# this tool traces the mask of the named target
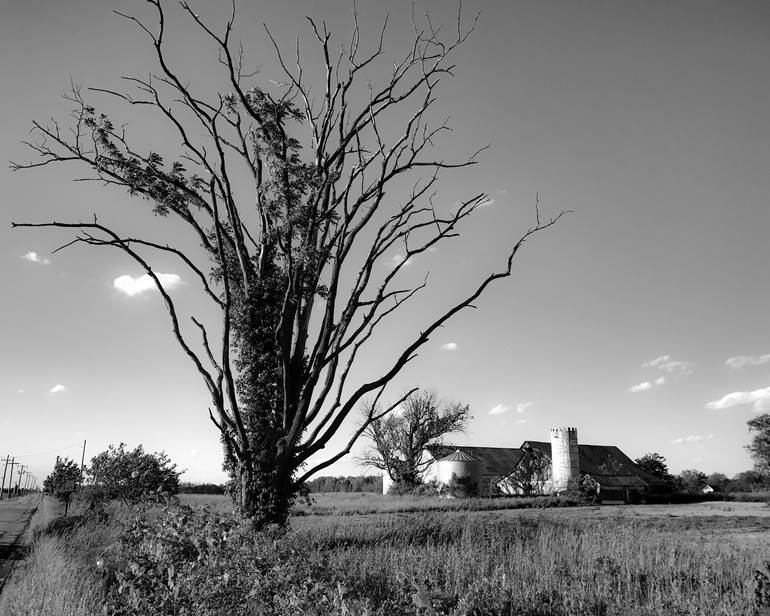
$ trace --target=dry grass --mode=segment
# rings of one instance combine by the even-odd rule
[[[351,600],[367,606],[370,614],[417,614],[411,594],[419,591],[440,613],[465,614],[513,614],[521,616],[651,616],[660,614],[744,616],[752,613],[754,606],[752,575],[770,553],[770,519],[760,503],[709,503],[653,507],[596,507],[474,511],[489,501],[447,501],[371,495],[317,495],[312,506],[299,506],[286,540],[301,560],[324,562],[324,571],[344,586]],[[90,616],[102,613],[104,581],[94,562],[101,556],[120,561],[116,546],[125,510],[112,514],[110,526],[88,524],[64,536],[41,536],[23,570],[7,588],[2,616]],[[232,590],[258,583],[262,569],[256,569],[247,546],[231,555],[234,568],[243,578]],[[231,510],[227,497],[184,495],[180,500],[193,505],[205,505],[223,515]],[[297,610],[313,608],[302,603],[304,590],[297,586]]]
[[[307,516],[337,516],[394,513],[458,511],[487,511],[574,506],[578,500],[564,497],[510,498],[480,498],[462,499],[416,496],[387,496],[371,493],[319,493],[310,495],[309,500],[297,500],[293,510],[294,517]],[[232,505],[229,495],[209,495],[183,494],[178,496],[181,503],[197,508],[206,507],[219,514],[228,514],[232,512]]]
[[[94,616],[101,613],[103,594],[103,577],[95,565],[98,558],[116,544],[119,528],[89,523],[62,536],[44,535],[37,538],[32,545],[30,554],[25,562],[17,566],[12,579],[4,590],[0,616]]]

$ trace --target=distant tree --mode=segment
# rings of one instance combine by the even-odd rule
[[[120,443],[118,447],[111,445],[104,451],[92,458],[88,473],[92,486],[105,498],[114,498],[129,502],[137,502],[151,493],[163,492],[169,494],[176,494],[179,489],[179,477],[181,473],[164,452],[146,453],[141,444],[132,450],[126,449],[125,443]]]
[[[43,482],[43,491],[63,499],[66,493],[64,489],[65,485],[69,482],[79,482],[81,478],[81,470],[79,465],[74,461],[66,457],[58,459],[53,470]]]
[[[439,400],[435,392],[420,390],[409,395],[402,404],[401,409],[371,423],[364,433],[369,442],[369,446],[358,460],[365,465],[387,472],[393,482],[414,486],[421,482],[421,474],[430,462],[424,455],[425,448],[428,444],[438,442],[447,434],[463,431],[470,417],[469,407],[458,402],[446,402]],[[367,415],[376,411],[365,409]]]
[[[649,473],[662,479],[671,480],[665,457],[657,453],[652,452],[648,452],[641,457],[636,459],[635,462],[640,468]]]
[[[715,491],[724,492],[730,491],[730,485],[731,481],[725,474],[721,473],[712,473],[706,477],[706,483],[712,487]]]
[[[267,31],[284,75],[276,81],[251,72],[235,37],[235,3],[222,28],[207,23],[184,1],[182,10],[217,56],[222,72],[214,87],[197,75],[185,74],[174,60],[174,30],[161,0],[148,0],[146,16],[125,16],[138,26],[158,64],[156,73],[125,77],[128,90],[90,89],[91,96],[107,96],[135,111],[146,141],[90,103],[76,86],[67,97],[74,108],[69,130],[55,121],[33,123],[30,145],[36,160],[12,165],[14,170],[75,164],[87,170],[76,174],[145,199],[166,224],[138,237],[106,223],[104,217],[12,224],[16,227],[56,227],[76,234],[68,243],[120,250],[153,282],[167,310],[173,337],[210,393],[209,417],[220,432],[236,510],[256,527],[286,522],[291,504],[304,482],[348,454],[375,415],[370,415],[337,449],[329,450],[354,411],[368,396],[383,397],[389,385],[442,326],[475,303],[495,282],[511,276],[513,260],[528,239],[555,224],[563,215],[542,219],[536,205],[533,225],[517,237],[509,237],[499,266],[480,275],[407,335],[396,351],[381,357],[383,369],[351,386],[349,377],[367,351],[379,354],[376,332],[427,286],[427,281],[406,284],[401,275],[411,262],[443,242],[458,237],[461,224],[490,201],[487,195],[479,194],[434,200],[441,175],[474,165],[481,150],[455,159],[437,148],[451,128],[445,120],[431,118],[441,82],[453,75],[456,51],[466,41],[476,21],[466,28],[459,12],[452,28],[435,27],[430,18],[415,24],[411,43],[392,56],[383,48],[387,19],[379,35],[365,42],[355,18],[351,34],[334,39],[325,22],[309,21],[308,32],[314,51],[309,55],[291,30],[291,60]],[[156,253],[176,260],[189,279],[195,281],[211,318],[186,320],[186,313],[164,286],[151,260]],[[396,398],[382,408],[383,414],[400,403]],[[158,124],[176,135],[169,140]],[[174,222],[188,233],[182,240]]]
[[[687,494],[699,494],[706,483],[707,478],[706,474],[695,469],[686,469],[676,476],[676,485],[680,492]]]
[[[221,495],[225,494],[225,485],[208,483],[181,483],[179,486],[179,493],[186,494],[202,494]]]
[[[755,470],[766,473],[770,471],[770,414],[764,414],[751,418],[747,423],[750,433],[755,433],[750,444],[746,446],[754,460]]]
[[[770,475],[765,475],[755,470],[750,470],[736,474],[731,481],[731,490],[738,492],[748,492],[764,490],[770,488]]]
[[[377,476],[362,476],[340,477],[321,476],[307,482],[305,485],[311,493],[343,492],[348,491],[358,493],[366,492],[381,493],[382,489],[382,478]]]
[[[535,494],[540,494],[542,485],[551,475],[551,460],[545,453],[540,450],[525,444],[523,448],[524,455],[512,473],[505,478],[505,482],[509,484],[516,492],[525,496],[529,496]]]

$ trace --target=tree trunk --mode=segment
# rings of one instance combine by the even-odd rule
[[[271,465],[263,464],[261,469],[253,469],[250,464],[240,463],[237,470],[237,484],[234,488],[233,499],[237,511],[241,516],[250,520],[254,528],[259,530],[269,525],[286,525],[297,491],[292,479],[291,474],[287,472],[284,465]]]

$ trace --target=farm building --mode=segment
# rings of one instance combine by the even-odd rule
[[[446,485],[452,477],[465,478],[477,486],[479,495],[485,496],[497,494],[522,495],[558,494],[581,488],[597,497],[603,503],[645,502],[649,499],[666,499],[670,493],[670,488],[664,481],[644,471],[616,446],[578,444],[576,428],[557,428],[551,430],[551,441],[526,441],[518,448],[441,445],[429,445],[424,454],[430,462],[424,478]],[[386,472],[382,491],[387,492],[391,483]]]

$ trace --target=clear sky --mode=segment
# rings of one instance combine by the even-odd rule
[[[431,272],[431,290],[386,332],[374,353],[361,361],[360,378],[398,350],[398,341],[444,303],[461,297],[481,274],[502,265],[510,243],[532,223],[537,192],[544,212],[575,211],[557,226],[526,244],[512,275],[433,337],[390,392],[417,385],[470,404],[474,418],[457,443],[516,447],[524,440],[547,440],[549,427],[576,425],[581,443],[616,444],[633,458],[651,450],[665,455],[673,472],[688,468],[731,475],[749,468],[747,419],[770,408],[770,241],[770,120],[770,2],[513,2],[464,3],[466,14],[482,11],[476,31],[456,58],[456,77],[441,86],[437,116],[451,115],[454,134],[440,146],[449,158],[491,144],[476,167],[446,176],[440,196],[449,203],[485,190],[495,201],[464,228],[462,237],[409,266],[406,280]],[[2,168],[0,371],[0,454],[14,455],[44,478],[58,453],[79,459],[79,442],[88,439],[87,458],[119,441],[168,452],[190,481],[222,481],[220,441],[207,416],[207,394],[192,367],[174,343],[157,293],[114,283],[143,273],[116,250],[76,247],[50,254],[71,237],[61,230],[10,230],[10,221],[79,220],[96,213],[114,226],[176,239],[179,230],[147,214],[147,204],[94,184],[70,182],[85,170],[73,167],[12,173]],[[0,159],[19,161],[32,157],[22,144],[32,121],[57,117],[65,125],[70,106],[58,96],[73,81],[89,86],[120,87],[120,74],[146,74],[154,68],[146,39],[112,9],[147,15],[145,4],[126,0],[3,1],[0,23]],[[238,32],[264,80],[282,81],[260,25],[263,21],[290,48],[295,36],[311,41],[305,14],[326,19],[332,32],[348,37],[352,2],[241,2]],[[170,9],[175,63],[195,86],[216,91],[211,50],[177,9]],[[387,7],[391,19],[386,45],[392,56],[403,52],[411,30],[409,2],[358,1],[364,44],[371,44]],[[133,118],[133,135],[155,149],[174,149],[157,127],[94,94],[94,105],[107,105],[116,121]],[[173,295],[194,314],[201,302],[195,286],[171,261],[154,261],[157,272],[182,275]],[[230,2],[191,0],[202,16],[221,27]],[[430,9],[435,23],[454,24],[449,2],[419,2],[417,13]],[[351,459],[330,469],[331,474],[362,473]]]

